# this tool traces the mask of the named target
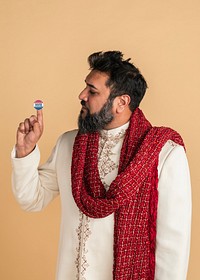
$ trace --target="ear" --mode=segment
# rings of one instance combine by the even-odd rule
[[[118,96],[117,97],[117,105],[116,112],[119,113],[123,112],[126,108],[127,110],[127,106],[128,108],[131,100],[131,99],[129,95],[125,94],[124,95]]]

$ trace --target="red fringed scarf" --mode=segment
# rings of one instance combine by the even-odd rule
[[[99,133],[85,134],[77,134],[74,144],[72,162],[72,192],[76,203],[80,210],[86,215],[93,218],[102,218],[114,213],[115,217],[114,232],[114,253],[113,280],[153,280],[155,271],[155,251],[156,229],[158,194],[157,188],[158,182],[157,166],[159,154],[164,144],[170,139],[183,146],[183,142],[179,134],[169,128],[159,127],[161,128],[154,127],[147,121],[140,109],[136,109],[132,115],[129,126],[126,132],[121,151],[118,174],[115,180],[112,182],[107,193],[100,179],[98,171],[98,153]]]

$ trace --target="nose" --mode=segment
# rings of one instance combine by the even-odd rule
[[[87,101],[88,99],[88,91],[86,87],[79,95],[79,99],[82,100]]]

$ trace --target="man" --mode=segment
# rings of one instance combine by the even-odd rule
[[[121,52],[111,51],[91,54],[88,59],[91,70],[85,80],[86,86],[79,96],[82,107],[79,117],[79,129],[65,133],[59,139],[48,161],[42,166],[38,167],[40,157],[37,143],[43,132],[43,120],[42,111],[38,111],[37,116],[32,116],[20,124],[18,129],[16,146],[12,153],[13,169],[13,191],[22,208],[27,211],[39,211],[45,207],[59,194],[61,195],[62,215],[59,256],[57,274],[57,280],[95,280],[127,280],[131,279],[138,280],[181,280],[186,279],[189,255],[191,212],[191,200],[189,170],[182,140],[178,133],[168,128],[160,127],[152,127],[138,107],[145,93],[147,86],[146,81],[137,68],[129,60],[124,60]]]

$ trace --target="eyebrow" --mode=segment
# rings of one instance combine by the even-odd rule
[[[98,90],[95,86],[89,83],[85,80],[85,83],[90,87],[94,89]]]

